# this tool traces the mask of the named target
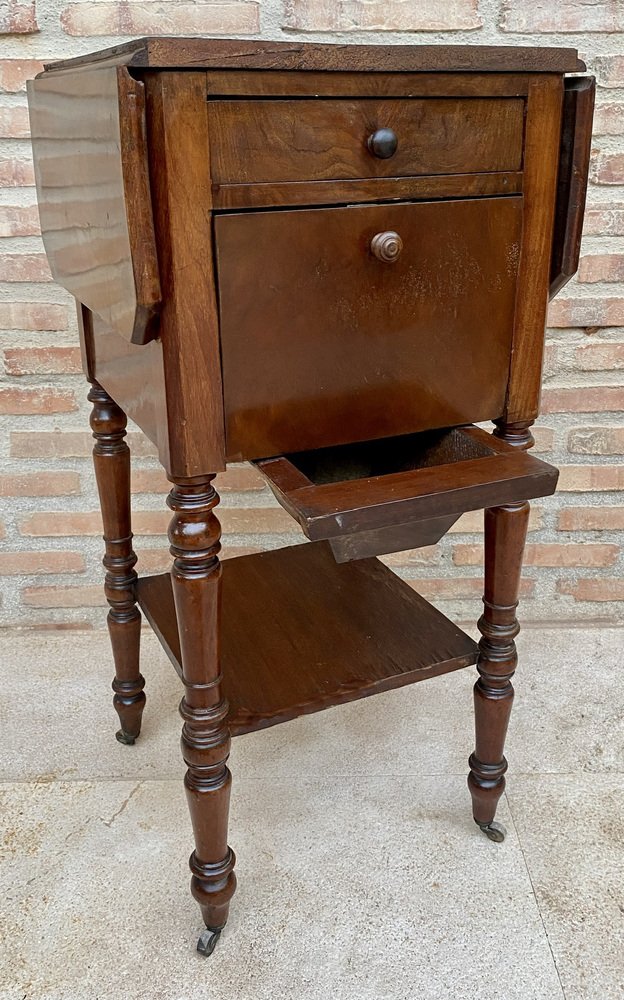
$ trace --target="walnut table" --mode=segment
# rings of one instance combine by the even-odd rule
[[[468,775],[475,822],[494,841],[505,835],[493,818],[505,781],[504,740],[513,697],[517,599],[530,499],[554,492],[558,471],[527,453],[538,408],[547,302],[577,269],[587,178],[594,84],[573,49],[421,46],[361,47],[251,41],[149,38],[49,67],[28,87],[42,232],[54,278],[77,299],[95,442],[94,457],[104,525],[106,581],[120,742],[132,745],[139,735],[145,698],[138,664],[142,609],[184,684],[182,746],[195,844],[191,887],[207,926],[198,947],[208,955],[225,923],[235,886],[234,857],[227,839],[230,737],[476,663],[476,744]],[[485,509],[485,582],[479,646],[376,559],[378,555],[436,543],[464,511]],[[311,543],[220,561],[215,474],[240,461],[254,462]],[[138,580],[132,543],[126,415],[154,442],[170,482],[172,573]],[[473,425],[493,420],[493,435]]]

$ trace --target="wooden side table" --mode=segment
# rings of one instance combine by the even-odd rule
[[[475,822],[494,841],[505,836],[493,817],[505,783],[504,739],[513,697],[517,599],[530,499],[554,492],[557,470],[527,454],[538,409],[547,301],[577,269],[587,177],[594,84],[571,49],[410,46],[368,47],[150,38],[49,67],[28,88],[43,239],[54,276],[78,301],[84,361],[93,409],[94,457],[104,525],[106,582],[121,743],[135,743],[145,701],[139,665],[140,608],[154,629],[184,684],[182,747],[196,848],[191,857],[192,889],[207,927],[197,947],[210,954],[225,923],[235,886],[234,855],[227,842],[230,737],[476,663],[476,743],[468,775]],[[381,554],[436,543],[464,511],[485,509],[485,591],[478,646],[375,558]],[[220,562],[215,474],[242,459],[254,462],[312,543]],[[172,573],[138,580],[132,544],[126,414],[154,441],[170,481]],[[492,436],[473,425],[490,419],[497,425]]]

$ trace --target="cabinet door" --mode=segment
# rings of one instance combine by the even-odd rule
[[[227,451],[230,458],[253,458],[490,419],[502,414],[507,386],[522,219],[522,197],[510,196],[466,200],[351,206],[339,208],[228,214],[215,218]],[[397,256],[397,241],[390,234],[397,233],[402,247]]]

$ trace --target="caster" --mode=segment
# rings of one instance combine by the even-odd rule
[[[199,938],[197,945],[197,951],[205,957],[210,956],[214,950],[221,933],[221,929],[213,930],[215,929],[205,928]]]
[[[501,843],[505,840],[506,832],[505,828],[500,824],[493,821],[487,824],[478,824],[480,828],[490,840],[497,843]]]
[[[116,731],[116,739],[121,743],[125,745],[135,745],[136,738],[126,733],[122,730]]]

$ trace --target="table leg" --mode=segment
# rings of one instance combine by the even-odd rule
[[[227,833],[231,777],[227,764],[230,748],[230,733],[227,725],[228,705],[222,694],[219,657],[221,568],[218,557],[221,526],[213,511],[220,500],[212,485],[213,475],[183,480],[176,478],[167,502],[173,513],[169,534],[173,559],[172,582],[179,632],[185,693],[180,706],[183,723],[181,746],[187,768],[185,784],[195,839],[195,849],[190,858],[192,894],[199,904],[207,930],[199,939],[198,950],[210,955],[227,920],[230,901],[236,886],[234,871],[235,857],[227,842]]]
[[[497,804],[504,790],[507,762],[504,756],[504,745],[514,694],[511,681],[517,665],[517,654],[514,640],[519,630],[516,613],[524,547],[529,515],[529,503],[523,502],[485,510],[485,579],[484,612],[477,625],[482,636],[479,646],[480,652],[477,667],[480,676],[474,687],[476,746],[469,760],[470,770],[468,781],[471,794],[474,820],[492,840],[504,840],[504,829],[493,822]]]
[[[91,380],[88,398],[93,405],[90,421],[94,439],[93,458],[102,514],[105,548],[103,563],[106,570],[105,593],[109,605],[108,624],[115,666],[113,703],[122,725],[116,736],[121,743],[133,745],[140,732],[142,715],[145,703],[144,682],[139,666],[141,616],[135,600],[136,573],[134,569],[137,559],[132,547],[130,499],[130,453],[125,440],[127,419],[124,412],[95,380]]]

